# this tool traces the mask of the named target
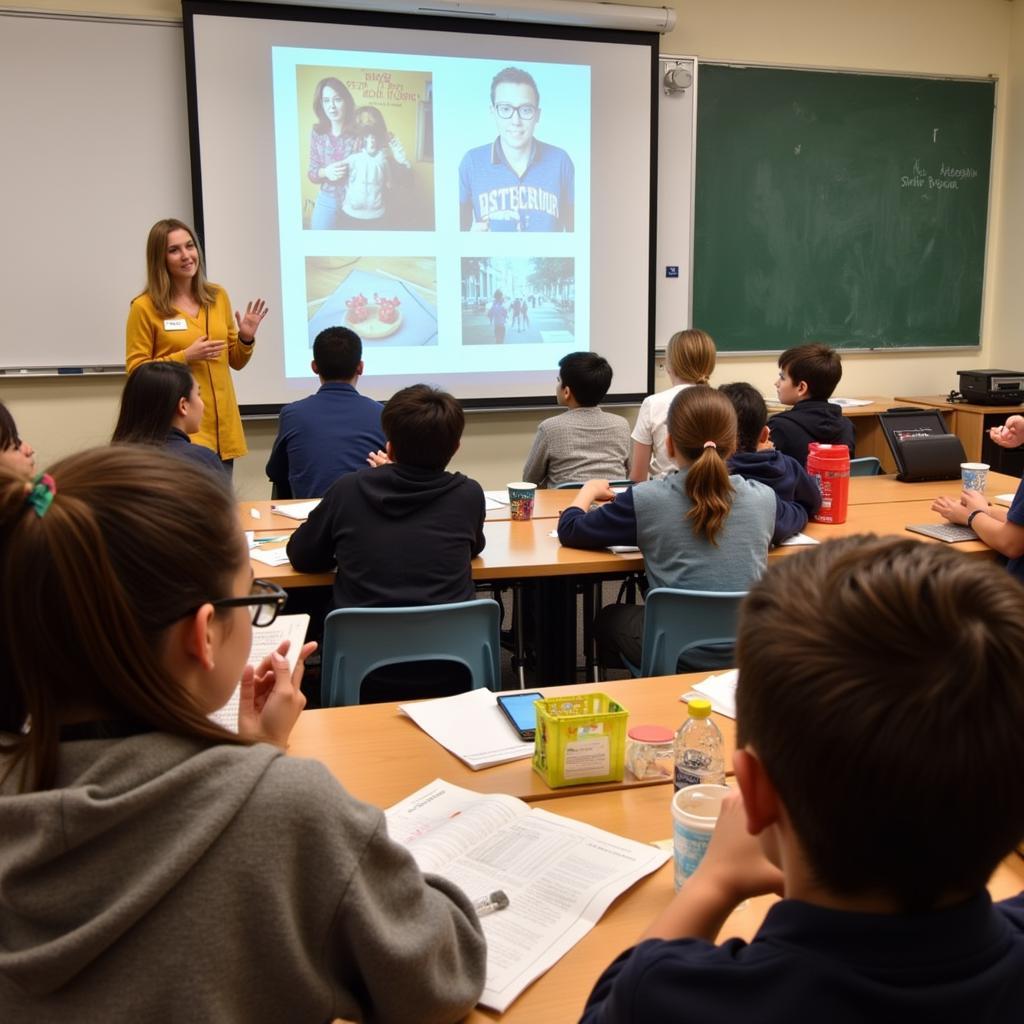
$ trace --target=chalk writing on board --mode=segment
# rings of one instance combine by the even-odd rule
[[[900,187],[904,189],[910,188],[919,189],[926,188],[941,191],[957,191],[961,182],[979,177],[977,169],[972,167],[956,167],[942,163],[938,172],[938,176],[935,176],[915,158],[912,174],[900,176]]]

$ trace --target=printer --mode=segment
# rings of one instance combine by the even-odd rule
[[[1024,371],[1015,371],[996,369],[958,371],[959,383],[959,390],[965,400],[975,404],[996,406],[1024,404]]]

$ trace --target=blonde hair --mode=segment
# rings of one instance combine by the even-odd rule
[[[726,461],[737,448],[737,419],[732,403],[723,393],[706,386],[696,386],[682,390],[673,400],[667,416],[667,428],[677,452],[690,462],[685,481],[685,489],[693,504],[686,517],[692,521],[694,532],[714,544],[730,512],[734,493]]]
[[[716,364],[716,349],[714,341],[708,333],[699,329],[689,329],[676,332],[670,339],[666,349],[665,362],[666,368],[671,375],[682,382],[692,384],[708,384]]]
[[[163,317],[171,317],[175,311],[171,299],[171,280],[167,267],[167,239],[172,231],[183,230],[188,233],[196,247],[198,266],[192,281],[192,296],[200,306],[211,306],[217,298],[217,290],[206,278],[205,259],[199,242],[191,228],[180,220],[169,218],[158,221],[150,230],[146,246],[147,281],[145,290],[158,314]]]

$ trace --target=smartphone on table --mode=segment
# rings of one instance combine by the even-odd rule
[[[496,698],[498,706],[520,738],[524,741],[531,741],[535,740],[536,716],[535,701],[543,699],[543,695],[539,692],[526,692],[511,694],[499,694]]]

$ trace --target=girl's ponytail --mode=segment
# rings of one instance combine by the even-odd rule
[[[734,408],[728,398],[716,390],[702,385],[682,390],[673,400],[667,419],[668,432],[677,451],[690,462],[685,483],[686,491],[694,505],[687,514],[695,533],[714,544],[731,510],[733,491],[726,462],[736,449],[737,424]]]

